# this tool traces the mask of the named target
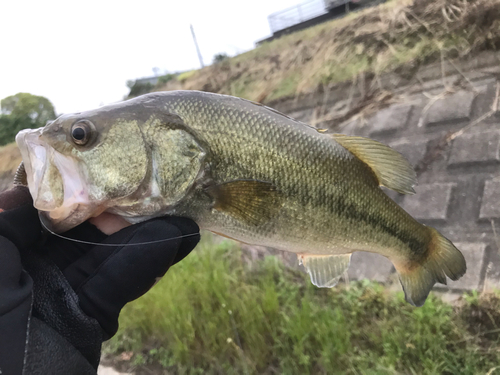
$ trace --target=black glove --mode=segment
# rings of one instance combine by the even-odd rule
[[[133,246],[97,246],[78,243],[44,234],[40,225],[37,211],[33,208],[30,196],[24,188],[16,188],[0,196],[0,206],[6,210],[0,214],[0,374],[95,374],[100,358],[101,343],[114,335],[118,327],[118,315],[124,305],[146,293],[170,266],[183,259],[196,245],[199,240],[198,227],[193,221],[183,218],[159,218],[125,228],[110,236],[106,236],[91,224],[85,223],[65,233],[66,237],[105,244],[130,244],[169,239],[169,241]]]

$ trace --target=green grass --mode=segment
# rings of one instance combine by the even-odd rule
[[[125,308],[121,315],[119,333],[104,347],[108,356],[132,351],[131,366],[155,365],[168,368],[169,373],[192,374],[429,374],[471,374],[486,373],[500,363],[497,326],[500,322],[500,300],[497,296],[483,297],[477,294],[469,296],[462,308],[454,308],[432,295],[422,308],[415,308],[405,303],[401,293],[389,293],[380,285],[368,282],[354,283],[330,289],[319,289],[311,285],[306,274],[284,268],[275,257],[268,257],[250,267],[242,261],[241,250],[231,242],[215,244],[207,236],[192,254],[169,271],[162,281],[143,297]]]
[[[181,81],[182,82],[194,75],[197,71],[195,70],[190,70],[192,71],[187,71],[182,73],[177,76],[177,80]]]

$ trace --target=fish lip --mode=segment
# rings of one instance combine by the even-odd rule
[[[59,218],[54,218],[53,215],[58,210],[46,211],[39,211],[39,217],[42,224],[49,232],[58,234],[63,233],[71,229],[80,224],[92,216],[92,213],[89,212],[88,207],[80,204],[76,204],[70,208],[69,214]]]
[[[16,137],[16,142],[20,150],[26,172],[29,190],[33,200],[33,204],[40,212],[40,217],[44,219],[43,223],[48,229],[57,233],[73,228],[92,216],[97,205],[90,200],[87,184],[79,173],[79,169],[75,160],[58,152],[43,139],[42,128],[36,129],[26,129],[19,132]],[[54,197],[52,190],[52,183],[44,178],[50,163],[57,170],[62,181],[63,192],[62,201],[60,196]]]
[[[50,232],[55,233],[62,233],[74,227],[68,222],[71,222],[71,218],[77,210],[78,206],[77,208],[72,210],[70,214],[63,220],[54,220],[50,215],[51,211],[39,211],[39,217],[43,227]]]
[[[29,191],[35,203],[40,188],[39,184],[43,175],[45,172],[45,165],[47,160],[46,149],[39,140],[41,133],[41,128],[37,129],[26,129],[22,130],[17,134],[15,139],[20,151],[26,173]]]

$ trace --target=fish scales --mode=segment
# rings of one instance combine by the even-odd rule
[[[387,249],[389,243],[395,248],[410,246],[417,251],[424,251],[426,243],[420,239],[422,235],[421,225],[394,204],[378,186],[368,168],[337,143],[328,135],[319,133],[314,129],[260,106],[234,98],[225,97],[211,101],[201,96],[192,98],[175,100],[166,105],[166,109],[179,115],[202,143],[208,145],[210,170],[216,183],[242,179],[252,179],[270,181],[286,196],[286,202],[280,214],[270,223],[257,227],[243,223],[224,213],[218,213],[215,220],[211,211],[206,218],[208,229],[251,243],[270,246],[294,252],[306,252],[312,249],[317,254],[345,253],[346,249],[371,251],[375,249]],[[367,185],[367,179],[372,188],[368,191],[361,187]],[[210,113],[209,108],[218,107],[216,112]],[[196,218],[202,223],[205,219],[201,216]],[[360,219],[364,226],[359,226]],[[273,243],[269,242],[271,236]]]

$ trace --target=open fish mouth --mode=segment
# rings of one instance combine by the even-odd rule
[[[95,205],[91,205],[85,180],[80,174],[76,160],[60,153],[44,141],[41,128],[37,129],[26,129],[18,133],[16,140],[23,160],[29,190],[34,202],[34,207],[41,211],[41,215],[45,218],[44,223],[50,230],[60,233],[75,226],[89,218],[95,210]]]

